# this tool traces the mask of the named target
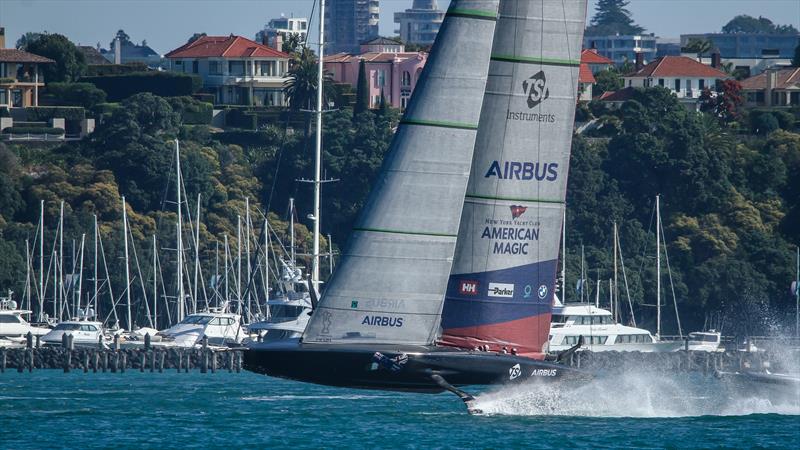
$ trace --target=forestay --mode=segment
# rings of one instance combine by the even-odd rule
[[[437,335],[440,314],[451,267],[462,206],[472,158],[498,8],[498,0],[453,0],[433,49],[371,193],[362,211],[341,261],[309,323],[303,338],[305,343],[385,343],[430,344]]]
[[[586,6],[586,0],[501,0],[488,80],[454,261],[442,317],[442,344],[468,348],[488,346],[495,350],[515,348],[527,356],[540,357],[548,338],[570,152]]]

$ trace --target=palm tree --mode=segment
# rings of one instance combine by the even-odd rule
[[[284,91],[289,101],[291,111],[296,112],[303,110],[312,110],[316,99],[318,70],[316,56],[309,48],[304,48],[301,53],[297,54],[293,60],[288,73],[288,79],[284,84]],[[324,72],[323,95],[326,103],[335,99],[336,92],[331,73]],[[305,121],[306,137],[310,131],[310,115],[306,114]]]
[[[703,55],[709,52],[713,49],[713,43],[706,39],[694,38],[690,38],[685,48],[687,51],[691,51],[697,53],[699,59],[703,58]]]

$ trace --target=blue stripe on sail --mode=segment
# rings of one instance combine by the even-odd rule
[[[450,275],[442,316],[442,328],[447,329],[498,324],[551,312],[557,261],[552,260],[495,271]]]

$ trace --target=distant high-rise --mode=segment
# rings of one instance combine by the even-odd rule
[[[409,44],[426,45],[424,46],[432,45],[434,41],[445,16],[445,12],[439,9],[436,0],[414,0],[412,8],[394,14],[394,22],[399,24],[398,32],[403,42]]]
[[[343,52],[352,53],[359,53],[359,44],[377,37],[379,33],[379,0],[326,0],[326,10],[325,14],[326,26],[325,34],[327,46],[326,52],[330,54]]]

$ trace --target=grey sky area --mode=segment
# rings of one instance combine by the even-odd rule
[[[7,46],[12,46],[22,33],[29,31],[44,31],[62,33],[81,45],[94,45],[99,42],[106,48],[118,29],[124,29],[136,43],[144,40],[159,53],[163,54],[183,44],[195,31],[218,35],[236,34],[251,38],[270,19],[281,15],[309,16],[314,0],[0,0],[0,25],[6,28]],[[791,24],[800,29],[800,0],[632,0],[629,7],[636,22],[657,35],[664,37],[678,37],[681,33],[717,32],[732,17],[739,14],[762,15],[780,24]],[[410,7],[412,0],[381,0],[381,35],[394,35],[393,13]],[[439,0],[440,8],[446,8],[450,0]],[[590,0],[589,17],[593,12],[596,0]]]

